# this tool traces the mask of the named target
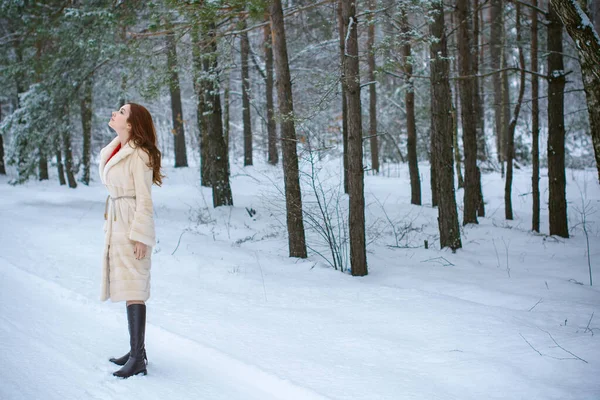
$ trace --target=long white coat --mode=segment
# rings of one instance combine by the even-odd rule
[[[153,215],[153,204],[151,194],[153,171],[149,166],[149,156],[143,149],[133,147],[134,143],[128,142],[107,162],[107,160],[119,143],[118,137],[100,151],[99,171],[101,180],[108,190],[111,199],[107,199],[104,228],[105,232],[105,242],[103,256],[101,295],[102,302],[110,298],[113,302],[133,300],[146,301],[150,295],[150,277],[152,248],[155,244],[155,231]],[[140,260],[135,259],[134,248],[135,241],[139,241],[149,246],[145,257]]]

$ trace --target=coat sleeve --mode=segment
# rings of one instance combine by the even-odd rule
[[[153,204],[151,194],[151,190],[153,182],[153,170],[148,166],[149,160],[149,156],[141,149],[134,152],[132,163],[132,172],[135,190],[135,198],[136,207],[133,220],[130,228],[129,239],[143,243],[149,246],[155,246],[155,229],[153,215]]]

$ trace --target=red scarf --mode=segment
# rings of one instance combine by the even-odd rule
[[[119,143],[117,147],[116,147],[112,153],[108,158],[106,162],[107,164],[108,162],[121,148],[121,143]]]

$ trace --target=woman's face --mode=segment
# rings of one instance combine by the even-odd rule
[[[108,125],[112,128],[117,132],[119,136],[127,136],[127,139],[131,128],[131,124],[127,122],[130,114],[130,104],[126,104],[117,111],[114,111]]]

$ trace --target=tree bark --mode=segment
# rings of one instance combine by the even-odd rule
[[[492,70],[500,70],[501,66],[502,52],[503,22],[503,0],[491,0],[490,17],[491,21],[489,42],[490,48],[490,66]],[[504,161],[503,157],[504,151],[504,133],[503,108],[502,85],[502,75],[497,73],[492,76],[494,96],[495,129],[497,158],[500,163]]]
[[[532,74],[532,159],[532,230],[536,232],[540,232],[540,197],[539,182],[540,178],[539,155],[539,78],[536,74]],[[535,73],[539,71],[538,56],[538,17],[536,9],[531,9],[531,16],[532,21],[531,30],[531,70]],[[532,0],[533,7],[538,7],[538,0]]]
[[[598,179],[600,183],[600,36],[577,2],[570,0],[551,0],[552,6],[571,37],[577,46],[581,69],[583,77],[583,83],[586,95],[591,132],[598,173]]]
[[[465,179],[464,202],[463,224],[478,223],[477,212],[479,200],[477,174],[477,114],[474,102],[476,95],[475,78],[460,79],[459,86],[461,105],[460,109],[463,132],[464,162],[465,168]],[[461,76],[473,76],[473,61],[471,35],[471,12],[469,0],[457,0],[456,7],[457,18],[459,23],[458,30],[459,71]]]
[[[349,0],[342,2],[342,16],[346,33],[344,71],[343,82],[346,88],[346,93],[348,117],[348,166],[349,214],[350,252],[351,272],[353,276],[363,276],[368,274],[365,233],[364,171],[362,161],[363,155],[360,86],[360,76],[358,52],[358,23],[355,4]]]
[[[73,164],[73,160],[71,142],[71,136],[69,130],[62,131],[63,148],[65,156],[65,167],[67,178],[69,188],[76,188],[77,184],[74,173],[73,168],[74,168]]]
[[[485,132],[484,108],[485,104],[480,89],[480,85],[484,82],[478,78],[474,78],[474,99],[476,128],[477,146],[477,159],[484,161],[487,159],[486,149]],[[472,48],[471,52],[472,58],[472,69],[473,75],[477,76],[480,71],[479,54],[481,33],[479,16],[480,0],[474,0],[473,9],[473,35],[474,39],[472,43]]]
[[[208,122],[209,116],[205,115],[205,110],[210,109],[207,105],[206,88],[208,84],[205,75],[210,70],[208,57],[203,55],[204,50],[207,45],[205,36],[206,32],[202,32],[203,37],[200,37],[200,26],[196,23],[191,30],[192,51],[194,78],[194,88],[197,98],[197,124],[199,133],[198,138],[200,157],[200,178],[201,186],[207,187],[211,187],[210,169],[211,161],[209,154]],[[228,104],[226,100],[226,109]]]
[[[56,153],[57,166],[57,170],[59,181],[59,182],[61,186],[66,185],[66,181],[64,172],[64,168],[62,158],[62,153],[60,149],[60,146],[57,146]]]
[[[433,10],[433,21],[429,27],[431,36],[436,39],[430,43],[431,102],[432,124],[432,150],[437,178],[436,183],[438,187],[434,190],[439,193],[438,220],[441,248],[450,247],[453,251],[462,247],[459,226],[454,186],[453,149],[453,138],[451,108],[451,93],[449,81],[449,65],[445,27],[443,1],[435,0],[431,2]]]
[[[508,130],[509,122],[511,118],[510,113],[510,93],[508,73],[505,69],[507,66],[506,55],[507,44],[506,31],[504,31],[502,51],[501,54],[501,68],[503,71],[501,75],[502,88],[501,92],[502,102],[502,120],[503,148],[503,159],[505,162],[507,158],[508,136]],[[501,173],[503,177],[505,172],[504,163],[501,163]]]
[[[454,93],[453,91],[454,100],[451,111],[453,130],[454,159],[456,167],[458,189],[464,188],[464,178],[462,172],[462,157],[459,144],[459,132],[458,128],[459,122],[459,109],[460,105],[459,94],[459,83],[457,79],[454,82]],[[453,68],[453,72],[456,76],[460,76],[458,65],[458,61],[457,57],[453,57],[452,68]],[[455,12],[451,12],[450,17],[451,28],[454,33],[457,28],[455,20]],[[456,40],[456,34],[452,34],[450,39],[451,41],[451,47],[457,47]]]
[[[243,32],[240,36],[241,75],[242,85],[242,113],[243,125],[244,147],[244,166],[253,165],[253,142],[250,107],[250,83],[248,59],[250,49],[248,36],[247,32]],[[241,28],[242,32],[247,26],[245,18],[243,19]]]
[[[342,131],[343,153],[344,186],[344,193],[348,194],[348,125],[348,120],[347,101],[346,88],[342,81],[341,93],[342,101]],[[345,59],[345,27],[342,12],[342,3],[347,0],[338,0],[337,8],[338,24],[338,29],[340,45],[340,62],[342,74],[344,74],[345,69],[344,65]]]
[[[371,84],[369,86],[369,133],[371,157],[371,167],[377,175],[380,169],[379,162],[379,158],[377,130],[377,99],[375,79],[375,71],[376,67],[374,50],[375,38],[375,24],[372,12],[367,16],[368,24],[367,54],[368,72],[368,80]],[[376,7],[376,0],[370,0],[370,4],[369,7],[374,11]]]
[[[264,37],[265,65],[266,73],[265,83],[267,115],[268,150],[268,162],[272,165],[276,165],[279,161],[277,145],[277,132],[274,111],[274,98],[273,94],[274,88],[273,59],[273,52],[271,42],[272,42],[270,25],[268,24],[263,27]],[[265,18],[268,20],[268,13]]]
[[[569,237],[568,228],[566,194],[565,153],[564,102],[564,89],[566,81],[564,72],[562,34],[562,26],[553,4],[551,3],[549,9],[548,35],[547,40],[548,60],[548,162],[549,198],[549,221],[550,235],[556,235],[567,238]]]
[[[214,77],[206,81],[205,94],[207,109],[206,111],[208,136],[208,156],[211,160],[210,167],[210,179],[212,188],[213,202],[213,207],[217,207],[227,205],[233,205],[233,199],[230,184],[228,153],[228,149],[223,135],[222,111],[220,98],[219,73],[217,55],[216,28],[213,21],[208,26],[207,38],[208,44],[207,48],[208,54],[205,54],[205,61],[209,68],[204,74]]]
[[[167,60],[169,75],[169,84],[173,125],[175,161],[175,167],[188,167],[187,159],[182,106],[179,79],[176,46],[174,33],[170,33],[166,35],[167,53]]]
[[[93,82],[90,77],[82,86],[82,95],[80,109],[83,137],[82,163],[83,167],[82,183],[89,186],[90,178],[91,141],[92,129],[92,110]]]
[[[417,154],[417,140],[415,110],[415,99],[413,79],[412,77],[413,71],[413,67],[411,59],[412,55],[410,32],[410,28],[406,12],[403,9],[401,17],[403,40],[404,40],[403,49],[405,81],[406,88],[405,97],[407,124],[407,151],[409,171],[411,186],[411,204],[421,205],[421,187]]]
[[[464,188],[464,179],[462,173],[462,166],[460,148],[458,138],[459,137],[458,130],[458,114],[456,106],[457,106],[459,102],[458,99],[458,90],[456,87],[455,103],[456,105],[452,105],[451,114],[452,120],[453,134],[453,138],[454,154],[457,176],[457,183],[459,189]]]
[[[299,172],[297,150],[297,142],[295,130],[295,118],[293,108],[292,90],[288,59],[286,39],[281,0],[273,0],[270,5],[270,13],[272,37],[272,46],[274,54],[275,68],[277,79],[278,100],[280,121],[280,130],[282,142],[282,152],[284,175],[284,181],[286,201],[286,214],[289,249],[289,257],[307,258],[307,255],[303,219],[301,190],[299,180]]]
[[[5,162],[4,158],[5,156],[3,139],[3,135],[0,134],[0,175],[6,175]],[[0,123],[2,120],[2,105],[0,102]]]
[[[518,99],[514,110],[513,117],[509,125],[508,135],[507,158],[505,189],[505,217],[508,221],[513,219],[512,201],[511,197],[513,176],[514,144],[514,139],[516,127],[523,99],[525,87],[525,60],[521,40],[521,26],[520,19],[521,17],[520,4],[516,2],[516,25],[517,41],[519,56],[519,61],[521,70],[520,75],[520,85]]]
[[[48,169],[48,162],[47,157],[45,152],[41,147],[39,150],[39,161],[38,159],[39,165],[38,163],[39,169],[39,181],[46,180],[50,179],[49,178]]]

